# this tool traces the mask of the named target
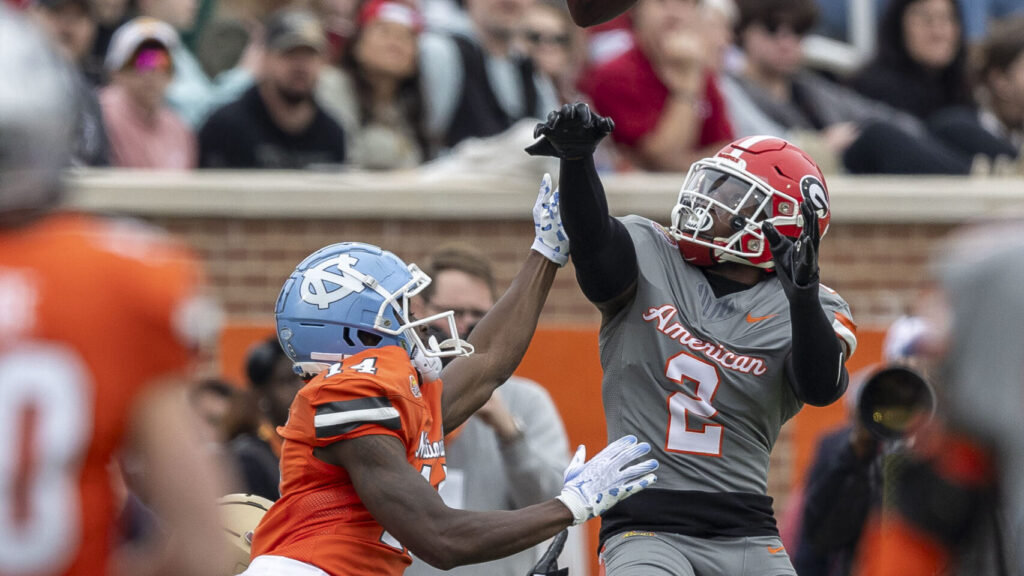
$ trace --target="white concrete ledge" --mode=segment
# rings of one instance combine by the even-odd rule
[[[539,179],[531,174],[516,178],[476,175],[443,176],[413,172],[389,173],[344,173],[233,171],[178,173],[114,170],[80,170],[69,175],[72,204],[85,210],[138,215],[175,217],[429,219],[485,219],[496,220],[529,218]],[[829,181],[836,223],[886,222],[953,223],[988,216],[1024,215],[1024,178],[884,177],[833,176]],[[679,174],[628,173],[603,176],[613,214],[635,213],[666,221],[683,177]]]

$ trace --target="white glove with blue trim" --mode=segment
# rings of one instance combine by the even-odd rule
[[[639,442],[634,435],[627,435],[610,444],[585,464],[585,446],[580,446],[565,472],[563,489],[556,498],[568,507],[574,517],[574,526],[602,514],[621,500],[653,485],[657,478],[653,472],[660,465],[654,458],[623,468],[638,457],[649,453],[651,449],[647,442]]]
[[[434,356],[427,356],[420,345],[415,345],[410,356],[411,363],[419,372],[424,383],[430,383],[438,379],[443,368],[443,363],[440,357]],[[439,347],[434,336],[429,336],[428,345],[435,350]]]
[[[536,238],[531,248],[559,266],[563,266],[568,262],[569,252],[569,241],[564,232],[559,211],[559,193],[557,189],[552,191],[550,174],[545,174],[542,181],[537,199],[533,209]]]

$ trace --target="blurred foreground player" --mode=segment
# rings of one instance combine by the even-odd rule
[[[557,195],[543,187],[534,210],[537,239],[527,260],[507,292],[477,324],[467,342],[459,339],[452,310],[417,319],[410,318],[408,302],[432,281],[416,267],[375,246],[357,243],[333,244],[314,253],[301,262],[283,287],[276,308],[277,331],[282,345],[300,373],[312,378],[293,401],[287,424],[277,430],[283,436],[281,496],[255,530],[252,561],[246,576],[400,575],[410,563],[409,551],[433,566],[444,569],[503,557],[541,543],[569,525],[582,523],[654,482],[655,460],[629,465],[651,448],[634,437],[621,438],[586,463],[582,445],[566,470],[564,486],[557,498],[513,511],[464,511],[446,507],[436,490],[446,474],[444,435],[456,429],[488,400],[497,387],[509,379],[527,349],[558,265],[566,263],[568,249],[557,215]],[[432,336],[425,344],[419,333],[440,319],[447,327],[447,338],[439,344]],[[456,357],[442,371],[442,357]]]
[[[200,270],[186,250],[142,225],[59,212],[61,170],[70,155],[67,128],[72,125],[67,74],[29,23],[0,4],[0,209],[0,575],[206,575],[221,568],[224,557],[214,503],[219,491],[218,475],[202,456],[184,391],[175,375],[190,361],[189,349],[210,332],[199,321],[211,311],[198,296]],[[146,469],[137,488],[173,537],[139,543],[130,549],[115,549],[114,517],[118,506],[109,469],[113,455],[129,453]]]
[[[586,297],[603,313],[599,340],[603,376],[602,393],[609,435],[633,434],[651,443],[661,465],[658,486],[620,504],[602,518],[602,560],[608,576],[795,575],[778,534],[770,499],[766,493],[770,452],[783,424],[807,403],[821,407],[838,399],[848,385],[844,360],[855,352],[856,338],[847,303],[819,281],[817,252],[831,215],[825,180],[813,160],[789,142],[768,136],[747,137],[692,165],[684,181],[668,227],[638,216],[611,217],[592,154],[599,140],[612,131],[613,123],[579,103],[554,111],[536,133],[543,138],[528,149],[532,153],[559,157],[562,215],[580,285]]]
[[[878,523],[866,533],[858,574],[877,576],[923,576],[937,574],[990,574],[998,576],[1024,574],[1024,420],[1020,416],[1024,401],[1024,366],[1019,357],[1024,334],[1024,224],[1019,219],[1001,223],[984,222],[953,233],[937,253],[936,273],[945,303],[930,308],[926,316],[934,330],[921,334],[918,345],[937,353],[941,376],[936,385],[940,408],[935,421],[918,434],[918,441],[905,455],[905,463],[887,481],[894,496],[888,498]]]

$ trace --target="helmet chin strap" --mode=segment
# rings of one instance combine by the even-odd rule
[[[313,362],[295,362],[293,365],[293,370],[295,374],[305,379],[316,375],[328,369],[332,365],[331,363]]]

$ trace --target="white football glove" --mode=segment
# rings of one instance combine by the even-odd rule
[[[656,483],[656,475],[652,473],[660,466],[655,458],[623,468],[638,457],[651,452],[650,444],[638,441],[634,435],[627,435],[610,444],[585,464],[585,446],[580,446],[565,472],[563,489],[556,498],[568,507],[574,517],[574,526],[602,514],[621,500]]]
[[[438,379],[443,368],[443,363],[440,357],[434,356],[427,356],[420,345],[415,345],[411,354],[410,359],[413,365],[420,373],[423,383],[430,383]],[[428,344],[432,349],[437,349],[438,345],[434,336],[430,336]]]
[[[545,174],[542,181],[537,199],[533,209],[536,238],[531,248],[558,265],[563,266],[567,263],[569,255],[569,241],[563,230],[559,209],[559,193],[557,189],[552,191],[550,174]]]

